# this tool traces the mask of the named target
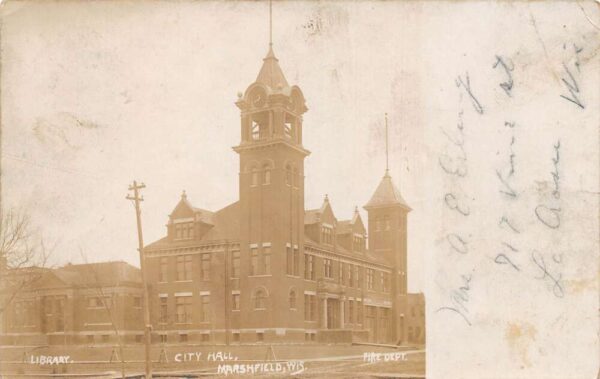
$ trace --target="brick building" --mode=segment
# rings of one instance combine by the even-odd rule
[[[305,210],[304,159],[310,153],[303,145],[303,114],[308,110],[300,87],[288,84],[271,47],[257,77],[235,103],[241,112],[240,143],[233,149],[239,156],[239,200],[215,212],[194,207],[184,192],[169,217],[165,237],[145,247],[146,270],[150,288],[151,311],[155,342],[192,342],[329,341],[348,341],[357,340],[386,343],[406,343],[408,338],[407,303],[407,215],[411,209],[404,200],[387,171],[364,209],[367,213],[368,230],[357,208],[351,220],[337,220],[327,195],[319,209]]]
[[[2,313],[0,336],[0,345],[107,344],[117,343],[117,330],[123,343],[141,342],[143,333],[142,311],[142,290],[140,270],[124,262],[105,262],[89,264],[68,265],[55,269],[33,267],[6,271],[2,275],[0,291],[0,298],[3,304],[8,304]]]

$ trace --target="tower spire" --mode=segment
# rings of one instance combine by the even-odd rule
[[[386,162],[386,168],[385,175],[388,176],[389,174],[389,162],[388,135],[388,124],[387,111],[385,114],[385,134]]]
[[[272,47],[273,43],[272,42],[273,29],[272,22],[272,0],[269,0],[269,47]]]

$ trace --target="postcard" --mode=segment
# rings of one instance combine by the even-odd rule
[[[71,1],[4,0],[0,5],[0,164],[0,376],[126,378],[239,377],[529,379],[600,378],[599,330],[600,100],[600,7],[597,1]]]

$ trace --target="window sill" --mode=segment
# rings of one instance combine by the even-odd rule
[[[255,308],[254,311],[262,311],[266,310],[266,308]]]
[[[239,309],[232,309],[232,312],[241,312],[241,310]]]
[[[249,275],[248,277],[256,278],[259,277],[272,277],[272,274],[259,274],[257,275]]]
[[[190,283],[194,281],[190,279],[191,280],[179,280],[173,282],[175,283]]]

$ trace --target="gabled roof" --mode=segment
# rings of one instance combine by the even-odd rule
[[[180,200],[171,213],[170,216],[171,219],[178,217],[188,216],[193,217],[197,220],[210,225],[214,224],[213,218],[214,212],[204,209],[195,207],[191,204],[187,198],[185,191],[183,191]]]
[[[240,232],[239,202],[235,202],[215,212],[210,212],[211,216],[211,223],[212,227],[199,239],[194,239],[175,241],[170,241],[168,236],[162,238],[148,245],[144,249],[150,250],[155,249],[194,246],[202,243],[206,241],[217,241],[228,240],[235,241],[239,240]]]
[[[401,206],[410,212],[411,209],[401,195],[400,192],[394,184],[391,177],[387,171],[370,200],[364,207],[367,210],[372,208],[388,206]]]
[[[281,91],[284,89],[288,89],[289,85],[278,63],[278,59],[275,57],[271,44],[267,55],[263,60],[263,64],[259,73],[257,77],[256,82],[261,83],[267,86],[274,91]]]
[[[359,226],[364,232],[364,225],[361,218],[357,207],[356,206],[353,216],[351,220],[346,220],[338,221],[337,226],[337,234],[342,234],[351,233],[354,229],[355,226]]]
[[[323,221],[322,216],[328,213],[330,217],[335,218],[333,211],[329,202],[328,195],[325,195],[324,200],[320,208],[313,209],[305,211],[304,223],[307,225],[312,224]]]

